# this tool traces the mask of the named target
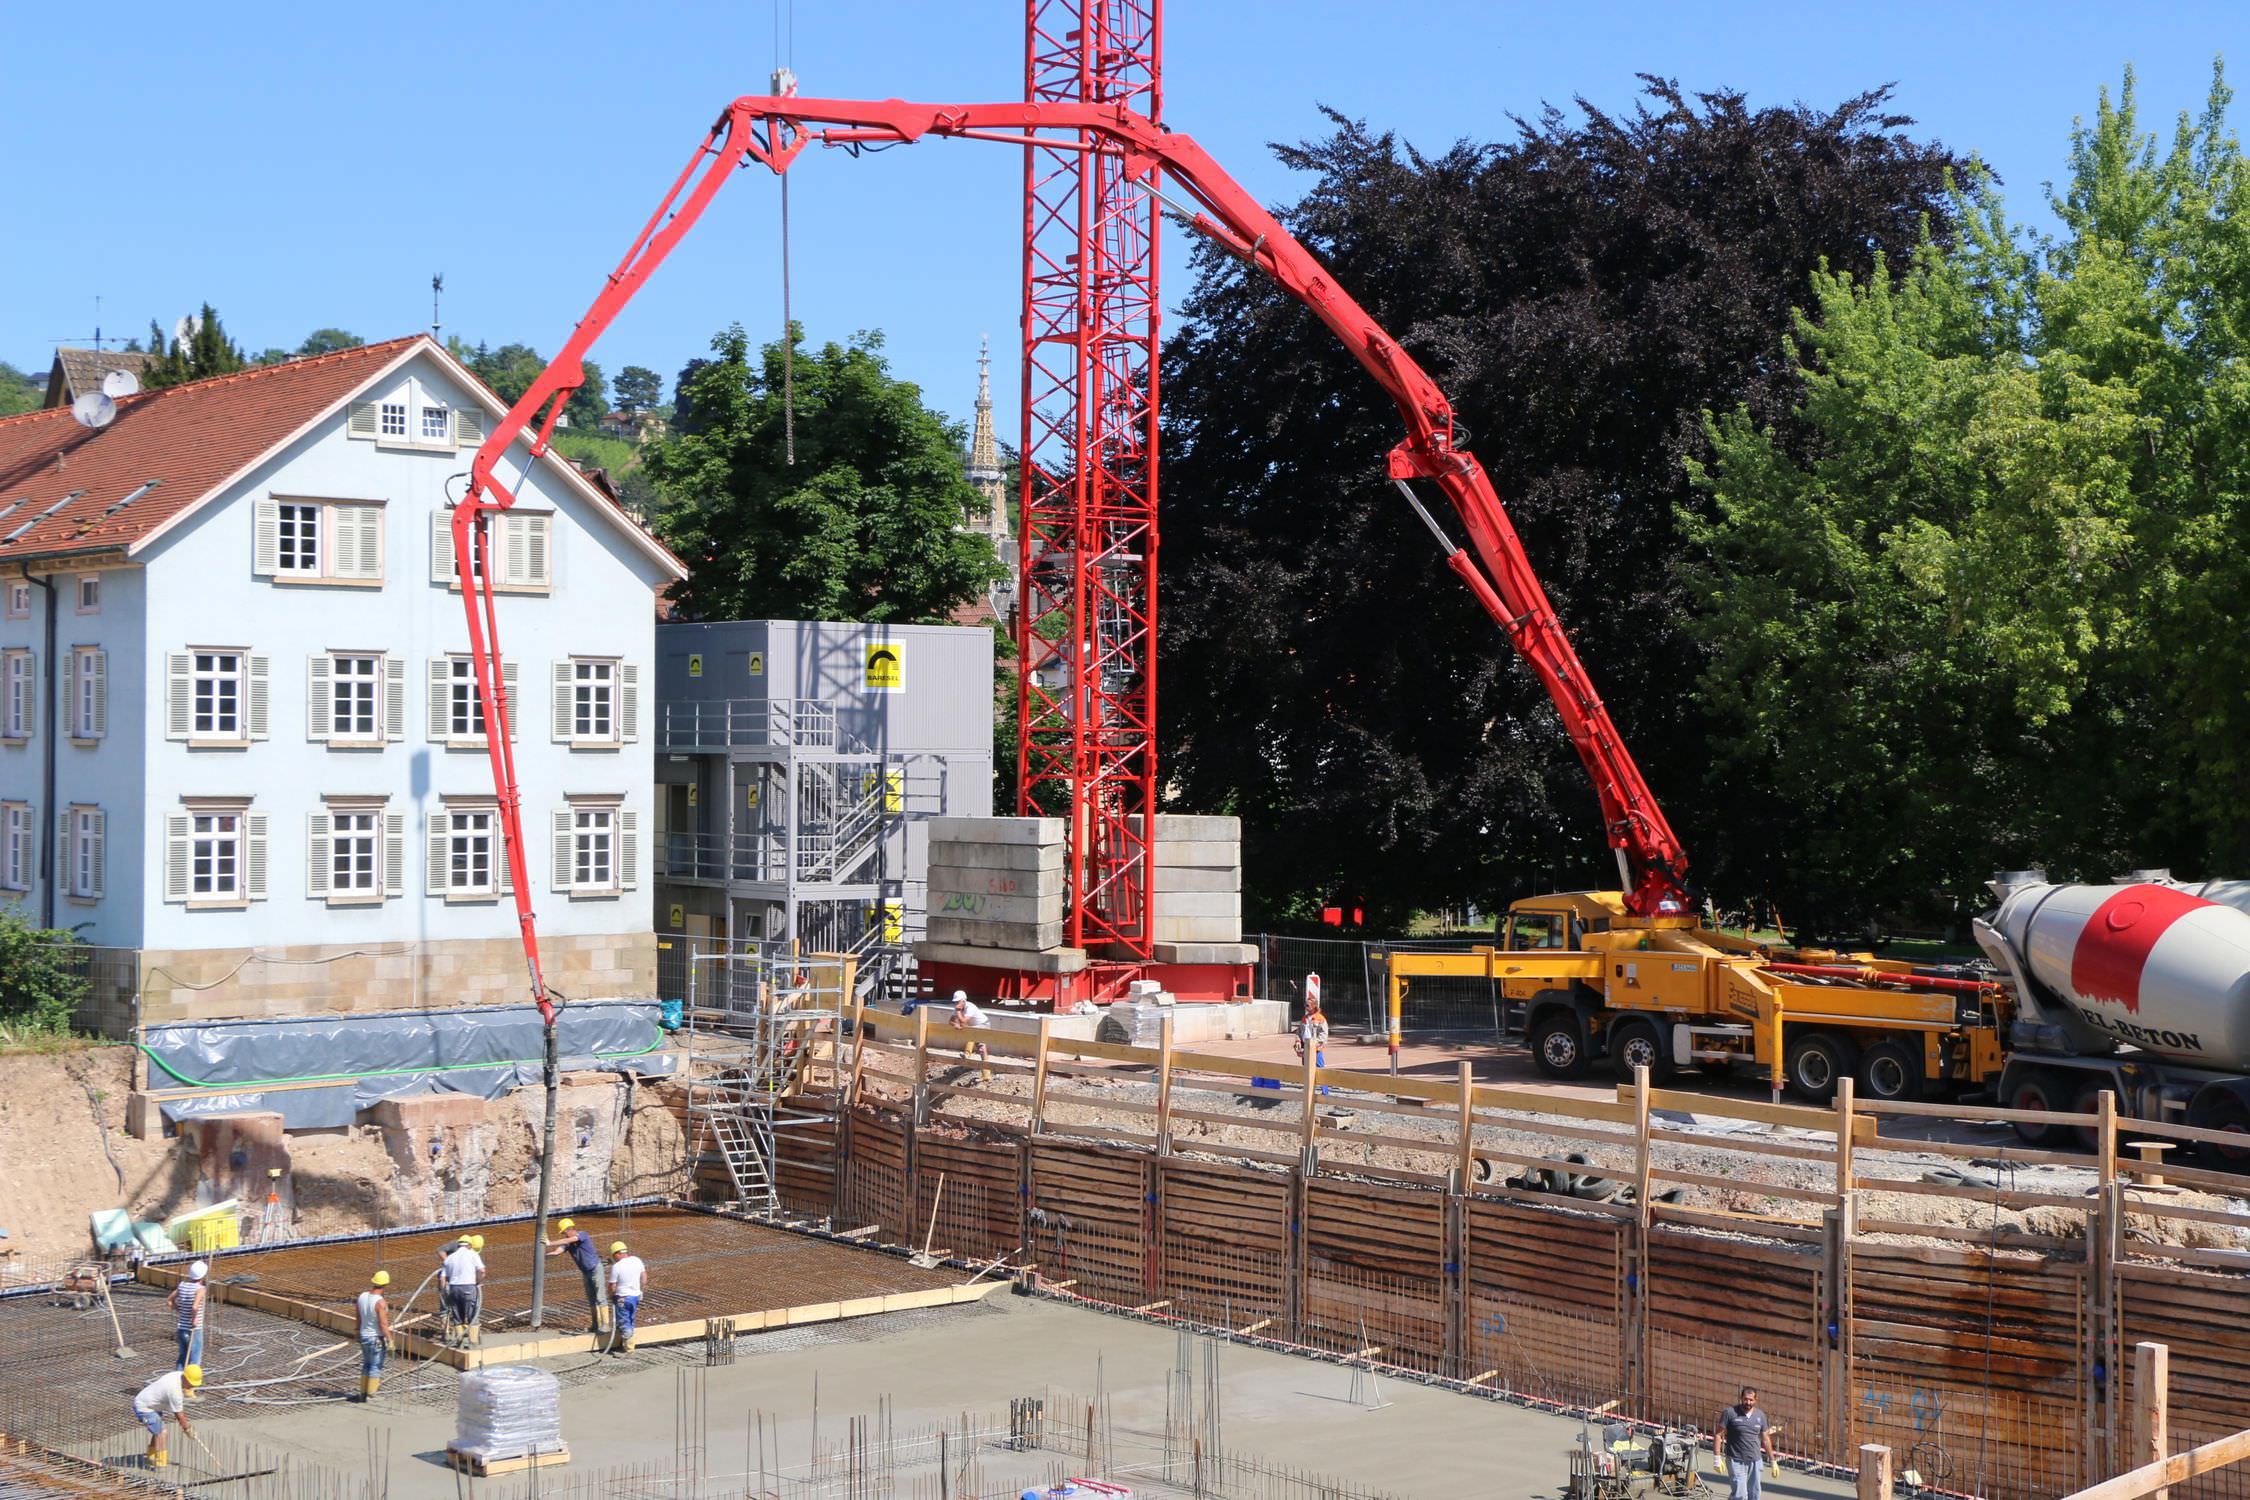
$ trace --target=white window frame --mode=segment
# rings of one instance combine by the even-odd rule
[[[449,900],[478,901],[494,899],[512,890],[496,804],[488,800],[447,805],[442,815],[442,824],[432,841],[433,871],[431,880],[432,892]],[[480,861],[483,879],[475,879]]]
[[[451,409],[441,404],[425,403],[417,411],[416,438],[419,443],[434,446],[453,447],[453,429]],[[436,430],[431,430],[434,417]]]
[[[199,808],[188,813],[190,831],[188,898],[190,905],[237,905],[248,901],[248,816],[246,808]]]
[[[381,807],[373,805],[338,805],[330,811],[329,886],[331,902],[380,901],[383,895],[384,819]]]
[[[618,808],[606,805],[582,805],[571,808],[573,824],[571,888],[575,891],[613,889],[618,887],[620,861],[618,857]]]
[[[102,578],[99,573],[78,575],[75,588],[76,614],[85,615],[99,614]]]
[[[94,646],[73,646],[70,650],[67,673],[68,699],[64,706],[69,728],[69,738],[83,745],[97,742],[106,736],[106,651]]]
[[[430,658],[429,691],[432,696],[428,727],[431,742],[462,750],[486,748],[481,696],[476,691],[473,660],[468,653],[456,652]],[[500,665],[502,687],[511,715],[511,739],[520,739],[524,701],[517,683],[516,663],[503,659]]]
[[[0,740],[20,743],[28,740],[34,735],[37,719],[37,681],[34,652],[28,649],[10,649],[0,653]]]
[[[0,889],[20,892],[30,890],[34,869],[33,808],[27,801],[0,801]]]
[[[611,748],[638,741],[639,678],[637,665],[615,657],[572,656],[555,661],[552,676],[552,739],[575,748]]]
[[[105,817],[98,805],[74,804],[66,811],[68,839],[62,854],[65,860],[63,894],[74,901],[97,901],[103,896],[105,887]]]
[[[329,528],[324,514],[326,507],[315,501],[278,498],[275,502],[276,531],[275,576],[295,579],[324,577],[324,544]]]
[[[31,585],[26,581],[14,580],[7,585],[4,614],[7,619],[28,619],[31,613],[30,602]]]
[[[192,646],[166,654],[167,685],[165,738],[195,748],[236,749],[268,738],[270,657],[241,647]],[[198,693],[198,682],[219,683],[230,671],[217,665],[217,659],[231,657],[235,664],[230,673],[236,679],[235,722],[232,731],[198,727],[198,699],[209,696],[216,706],[217,694]],[[211,667],[202,665],[206,658],[213,660]]]
[[[384,738],[384,715],[385,662],[381,653],[329,652],[329,743],[378,743]]]
[[[403,442],[408,440],[411,434],[410,403],[402,399],[398,401],[382,401],[378,405],[377,441]],[[393,427],[394,415],[396,423]]]
[[[554,888],[575,898],[610,898],[638,888],[638,814],[624,808],[622,796],[571,797],[553,816],[552,881]]]
[[[384,581],[387,547],[385,501],[286,494],[268,494],[255,499],[253,510],[253,573],[278,584],[380,587]],[[309,547],[304,530],[310,526]]]
[[[492,585],[497,592],[544,594],[552,591],[556,569],[555,512],[517,508],[488,515],[485,545],[498,553]],[[452,529],[453,513],[448,507],[432,511],[430,546],[430,581],[458,589],[459,583]]]
[[[249,739],[248,688],[248,653],[232,648],[191,648],[190,703],[190,742],[225,743],[247,743]],[[232,684],[231,723],[222,725],[222,688]]]

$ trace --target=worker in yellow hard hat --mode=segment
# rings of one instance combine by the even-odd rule
[[[362,1356],[360,1401],[371,1400],[378,1390],[392,1331],[390,1313],[385,1292],[391,1278],[386,1270],[376,1270],[370,1278],[369,1288],[357,1296],[358,1335]]]
[[[635,1319],[645,1285],[646,1267],[640,1258],[630,1253],[625,1242],[619,1239],[609,1246],[610,1259],[609,1286],[615,1308],[619,1342],[616,1352],[630,1351],[634,1346]]]
[[[194,1439],[194,1429],[185,1414],[185,1407],[191,1395],[204,1381],[200,1364],[190,1363],[184,1367],[163,1374],[143,1388],[134,1398],[133,1412],[151,1435],[145,1459],[151,1468],[162,1468],[168,1465],[165,1425],[166,1417],[176,1420],[183,1433]]]
[[[597,1334],[607,1331],[611,1321],[599,1252],[590,1233],[577,1227],[573,1219],[566,1217],[557,1222],[557,1237],[546,1241],[545,1254],[550,1257],[567,1254],[580,1273],[589,1308],[590,1332]]]
[[[487,1272],[479,1250],[482,1236],[463,1236],[444,1257],[442,1268],[444,1282],[443,1305],[452,1332],[466,1345],[478,1342],[482,1284]]]

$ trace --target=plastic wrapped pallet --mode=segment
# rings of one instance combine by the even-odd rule
[[[560,1383],[552,1373],[526,1366],[501,1366],[464,1373],[458,1383],[457,1426],[452,1450],[486,1461],[558,1451],[564,1447],[560,1427]]]

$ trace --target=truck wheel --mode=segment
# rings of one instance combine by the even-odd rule
[[[1633,1082],[1637,1065],[1647,1067],[1652,1083],[1662,1082],[1672,1075],[1673,1069],[1670,1057],[1663,1047],[1656,1026],[1647,1020],[1631,1019],[1614,1024],[1610,1031],[1609,1054],[1617,1077],[1627,1085]]]
[[[1856,1072],[1857,1052],[1850,1042],[1832,1033],[1821,1031],[1807,1031],[1790,1039],[1785,1052],[1784,1071],[1787,1084],[1792,1091],[1811,1102],[1826,1103],[1834,1097],[1840,1080]]]
[[[2238,1099],[2229,1097],[2215,1101],[2201,1124],[2206,1128],[2244,1136],[2244,1144],[2240,1146],[2199,1143],[2199,1154],[2220,1170],[2239,1172],[2250,1170],[2250,1107]]]
[[[1587,1061],[1587,1044],[1579,1018],[1574,1011],[1553,1009],[1544,1013],[1533,1023],[1528,1041],[1536,1066],[1548,1076],[1559,1079],[1576,1078],[1584,1073]]]
[[[2055,1112],[2056,1082],[2047,1074],[2028,1071],[2017,1083],[2007,1098],[2006,1105],[2008,1109],[2043,1114]],[[2040,1146],[2052,1141],[2060,1134],[2059,1127],[2037,1120],[2014,1121],[2012,1127],[2020,1140],[2029,1145]]]
[[[1921,1050],[1901,1041],[1887,1040],[1868,1048],[1862,1059],[1858,1081],[1865,1098],[1884,1101],[1912,1101],[1920,1096],[1926,1078]]]
[[[2079,1089],[2072,1105],[2072,1113],[2093,1115],[2099,1112],[2101,1095],[2106,1092],[2115,1093],[2105,1085],[2091,1084]],[[2069,1131],[2070,1139],[2082,1149],[2091,1152],[2099,1152],[2099,1130],[2093,1126],[2074,1126]]]

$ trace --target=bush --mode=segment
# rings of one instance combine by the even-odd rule
[[[16,1040],[29,1035],[64,1033],[90,987],[84,968],[88,950],[68,931],[36,928],[15,911],[0,909],[0,1038]]]

